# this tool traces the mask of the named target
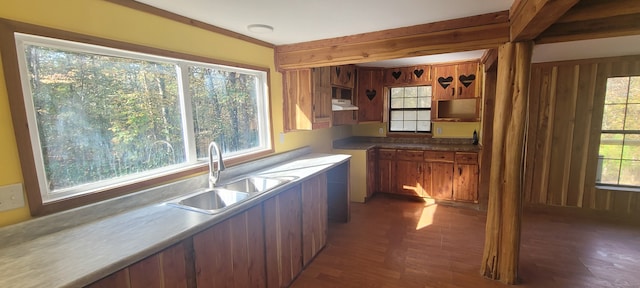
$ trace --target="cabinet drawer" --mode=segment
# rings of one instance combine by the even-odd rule
[[[395,159],[396,151],[392,149],[382,149],[378,150],[378,155],[379,159],[393,160]]]
[[[450,162],[454,162],[454,152],[433,151],[425,151],[424,156],[424,160],[427,161]]]
[[[456,152],[455,155],[455,162],[458,164],[477,164],[478,162],[478,153],[472,152]]]
[[[398,160],[403,160],[421,162],[423,158],[423,151],[407,150],[398,150],[396,155]]]

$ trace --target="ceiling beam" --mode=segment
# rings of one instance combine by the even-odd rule
[[[509,32],[508,11],[499,12],[419,25],[375,32],[288,45],[276,46],[275,61],[279,69],[294,69],[334,65],[351,64],[410,57],[493,48],[509,41]]]
[[[575,5],[581,0],[523,0],[514,2],[510,10],[510,23],[511,21],[510,33],[511,41],[513,42],[533,40],[534,39],[553,24]]]
[[[582,40],[621,36],[640,35],[640,5],[638,5],[638,0],[583,0],[537,37],[536,42],[537,44]]]

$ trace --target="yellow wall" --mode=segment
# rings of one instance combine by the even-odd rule
[[[269,68],[270,72],[274,140],[276,152],[281,152],[309,145],[317,152],[330,152],[332,140],[350,136],[350,130],[347,126],[308,132],[294,132],[284,134],[284,142],[278,141],[283,129],[282,106],[282,75],[275,71],[273,49],[264,47],[176,22],[100,0],[68,0],[62,1],[40,0],[2,0],[0,17],[43,26],[110,39],[233,62]],[[23,182],[10,113],[4,76],[0,70],[0,147],[0,158],[3,162],[0,166],[0,186],[10,184]],[[29,209],[25,207],[0,213],[0,227],[29,219]]]
[[[477,131],[479,138],[480,136],[480,132],[481,122],[433,122],[433,138],[466,138],[471,139],[473,135],[474,130]]]

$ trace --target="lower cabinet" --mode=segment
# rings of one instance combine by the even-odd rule
[[[478,153],[473,153],[457,152],[455,159],[455,165],[453,187],[453,199],[457,201],[473,202],[478,203],[478,186],[479,176]]]
[[[376,179],[377,186],[377,192],[388,193],[393,193],[395,189],[395,157],[396,151],[393,149],[378,149],[378,161],[377,165],[378,171],[378,176],[372,179]]]
[[[190,239],[181,242],[153,255],[146,258],[128,267],[114,273],[87,286],[92,288],[101,287],[109,288],[114,287],[144,288],[145,287],[195,287],[194,280],[192,261],[189,261],[191,253],[191,242]]]
[[[367,150],[366,159],[366,177],[367,181],[366,186],[366,200],[370,199],[376,191],[376,181],[373,179],[376,179],[377,167],[377,149],[372,148]]]
[[[424,161],[426,166],[425,180],[426,194],[431,198],[443,200],[451,200],[453,192],[453,176],[454,156],[454,152],[442,151],[425,151]]]
[[[264,202],[265,243],[266,255],[267,287],[287,287],[302,269],[302,245],[301,202],[300,187],[296,187],[283,192],[272,198]]]
[[[197,287],[265,287],[265,266],[264,247],[256,243],[264,243],[262,212],[262,205],[257,205],[204,231],[193,236],[193,241]]]
[[[396,153],[396,186],[394,193],[420,197],[424,197],[423,186],[423,151],[403,150],[398,150]]]
[[[114,273],[87,286],[88,287],[186,287],[288,287],[302,270],[303,266],[311,262],[326,244],[328,228],[328,174],[334,173],[333,169],[310,178],[298,185],[215,225],[181,242]],[[348,162],[346,168],[338,171],[348,178]]]
[[[302,207],[302,258],[303,266],[307,266],[326,244],[328,227],[327,185],[327,175],[323,173],[313,178],[302,183],[301,199]]]

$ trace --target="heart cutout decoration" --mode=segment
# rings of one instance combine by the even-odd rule
[[[439,77],[438,80],[437,80],[441,87],[445,89],[451,85],[453,81],[453,77],[451,76],[450,76],[446,78],[442,77]]]
[[[391,73],[392,75],[395,79],[396,80],[398,80],[402,73],[401,71],[395,71]]]
[[[339,78],[341,71],[340,67],[335,67],[336,74]]]
[[[413,71],[414,75],[418,78],[419,78],[423,75],[424,71],[423,69],[417,69]]]
[[[365,93],[368,99],[371,101],[375,98],[376,94],[376,90],[374,89],[372,90],[366,89]]]
[[[459,80],[465,87],[469,87],[473,82],[476,78],[477,77],[473,74],[471,74],[467,76],[463,74],[459,76]]]

